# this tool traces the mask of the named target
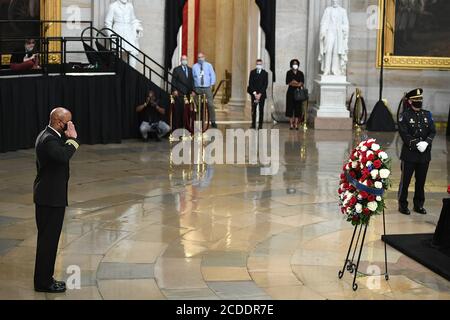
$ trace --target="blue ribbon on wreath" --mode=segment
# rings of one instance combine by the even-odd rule
[[[378,189],[369,187],[359,182],[351,176],[350,175],[347,171],[345,174],[347,179],[350,184],[354,186],[357,190],[366,192],[369,194],[376,196],[383,196],[385,192],[385,190],[383,189]]]

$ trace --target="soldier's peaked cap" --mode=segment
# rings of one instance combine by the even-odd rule
[[[406,94],[406,99],[413,100],[423,100],[423,94],[424,90],[420,88],[416,89],[415,89]]]

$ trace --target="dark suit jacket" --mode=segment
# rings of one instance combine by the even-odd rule
[[[47,127],[44,131],[41,132],[37,138],[35,147],[36,153],[37,176],[34,183],[34,203],[39,206],[60,207],[66,207],[68,204],[67,190],[68,192],[68,183],[70,175],[69,162],[79,145],[78,141],[71,139],[60,138],[51,128]]]
[[[194,79],[193,75],[192,68],[191,68],[187,66],[188,72],[188,77],[186,77],[186,73],[183,71],[183,67],[181,66],[177,66],[173,71],[172,84],[172,92],[176,90],[180,92],[180,93],[184,95],[188,95],[192,93],[194,90]]]
[[[253,93],[255,92],[259,94],[261,93],[262,95],[262,99],[266,99],[267,95],[268,81],[268,75],[267,71],[263,70],[262,70],[260,74],[257,74],[257,70],[256,69],[250,72],[249,84],[247,90],[248,94],[250,94],[253,98]]]

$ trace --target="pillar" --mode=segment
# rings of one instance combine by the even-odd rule
[[[233,7],[234,16],[233,33],[232,64],[232,97],[229,103],[229,107],[242,110],[245,105],[246,95],[247,77],[246,73],[247,69],[247,55],[248,57],[247,44],[248,8],[248,4],[247,1],[237,0],[233,1],[234,9]]]

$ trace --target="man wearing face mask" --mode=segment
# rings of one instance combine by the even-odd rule
[[[34,281],[34,287],[36,292],[60,293],[66,291],[66,284],[61,281],[56,281],[53,277],[55,260],[66,208],[68,204],[68,183],[70,175],[69,162],[79,147],[79,143],[77,139],[77,132],[73,123],[71,113],[63,108],[55,108],[50,115],[50,123],[37,137],[35,150],[36,154],[37,176],[34,183],[34,200],[36,211],[36,222],[38,231],[37,242]]]
[[[39,69],[39,65],[38,56],[35,50],[36,47],[36,43],[34,39],[26,39],[24,47],[19,48],[15,49],[15,50],[11,57],[10,62],[10,66],[11,70],[16,71],[26,71],[34,69]]]
[[[413,174],[415,174],[415,180],[414,211],[424,215],[428,212],[424,209],[425,197],[424,188],[431,159],[432,142],[436,134],[436,128],[431,113],[422,109],[423,101],[423,89],[415,89],[407,94],[405,98],[409,107],[400,117],[399,122],[399,133],[404,143],[400,159],[402,162],[401,166],[402,172],[398,196],[400,213],[410,215],[411,213],[408,207],[408,190]]]
[[[268,87],[268,74],[263,68],[263,62],[260,58],[256,62],[256,69],[251,71],[249,79],[249,84],[247,90],[248,94],[250,94],[252,103],[252,129],[256,129],[256,119],[257,109],[259,106],[259,124],[258,128],[262,129],[264,121],[264,110],[265,102],[267,95],[266,91]]]
[[[216,75],[214,69],[212,65],[206,61],[206,56],[202,53],[198,53],[198,61],[193,67],[193,72],[195,88],[196,95],[206,95],[208,106],[209,116],[212,128],[217,128],[216,121],[216,115],[214,103],[214,99],[212,89],[216,82]]]
[[[188,65],[188,58],[185,54],[181,58],[181,65],[177,67],[173,70],[172,85],[172,94],[175,98],[176,105],[175,106],[175,112],[173,125],[174,129],[184,128],[184,123],[183,119],[184,113],[184,97],[186,96],[190,99],[190,96],[195,95],[194,90],[194,79],[192,69]]]

